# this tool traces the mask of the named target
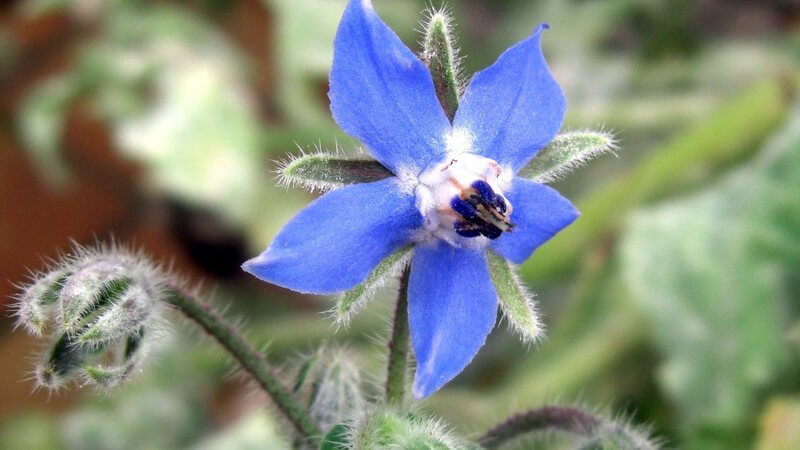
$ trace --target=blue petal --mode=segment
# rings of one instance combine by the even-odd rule
[[[351,185],[325,194],[303,210],[282,229],[272,243],[261,255],[246,262],[242,267],[246,271],[265,281],[303,293],[326,294],[344,291],[365,280],[375,266],[385,257],[410,241],[412,230],[420,226],[423,221],[415,205],[413,197],[400,191],[395,177],[377,182]]]
[[[345,132],[361,140],[368,148],[375,158],[394,173],[410,170],[415,174],[444,152],[444,136],[451,127],[436,96],[431,76],[426,67],[379,18],[368,0],[351,0],[340,22],[334,44],[334,58],[330,78],[330,96],[332,116]]]
[[[559,86],[550,73],[540,47],[541,32],[549,26],[543,24],[538,27],[529,38],[509,49],[491,66],[475,75],[466,90],[454,120],[454,129],[463,128],[472,133],[474,150],[478,153],[512,167],[515,172],[533,158],[538,151],[551,141],[561,127],[566,106],[566,100]]]
[[[483,251],[456,248],[441,242],[432,247],[418,246],[414,253],[409,284],[409,323],[417,366],[413,389],[414,398],[425,397],[433,393],[460,373],[473,358],[484,343],[495,323],[497,312],[497,297],[489,276],[487,261]]]
[[[537,248],[575,220],[579,215],[578,210],[565,198],[552,188],[523,178],[514,178],[511,189],[505,195],[513,208],[510,219],[516,226],[511,232],[504,233],[501,237],[490,244],[493,249],[509,260],[516,264],[522,264],[532,253]]]

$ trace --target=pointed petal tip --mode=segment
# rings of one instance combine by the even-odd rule
[[[256,271],[258,265],[263,264],[263,253],[246,261],[242,263],[240,267],[244,271],[253,275],[257,276]]]

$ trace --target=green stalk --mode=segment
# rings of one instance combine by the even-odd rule
[[[653,152],[651,156],[627,174],[594,191],[576,204],[582,215],[578,220],[537,251],[536,257],[522,266],[522,274],[530,283],[560,277],[570,270],[587,247],[618,229],[628,212],[640,205],[695,188],[714,174],[747,157],[758,149],[758,144],[778,125],[792,103],[793,93],[787,86],[794,86],[795,79],[769,79],[750,88],[732,100],[711,117]]]
[[[408,284],[410,273],[410,268],[406,267],[401,275],[399,293],[394,315],[391,339],[388,345],[389,349],[387,372],[387,378],[385,388],[385,399],[387,403],[401,403],[405,396],[405,390],[409,343],[410,338],[408,322]]]
[[[312,444],[317,444],[322,435],[316,425],[290,394],[289,390],[283,385],[272,371],[264,356],[253,348],[237,330],[208,305],[184,290],[173,286],[167,297],[167,301],[196,323],[210,335],[240,364],[242,368],[252,376],[294,427],[298,433]]]

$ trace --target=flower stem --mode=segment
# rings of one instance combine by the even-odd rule
[[[405,393],[405,382],[409,343],[408,310],[408,284],[410,273],[410,268],[406,267],[401,275],[399,292],[394,317],[391,339],[388,344],[389,352],[386,383],[385,388],[385,398],[387,403],[399,403],[403,401]]]
[[[213,310],[210,306],[185,290],[173,285],[166,300],[186,316],[195,322],[209,334],[252,376],[294,427],[299,434],[312,443],[317,443],[321,436],[321,432],[299,404],[292,397],[289,391],[278,379],[269,366],[264,356],[253,348],[236,329],[233,325],[226,322],[219,313]]]
[[[572,407],[545,406],[540,408],[527,411],[513,416],[487,431],[478,441],[484,448],[489,449],[499,448],[505,443],[522,435],[531,432],[556,430],[580,434],[585,434],[596,428],[602,424],[602,420],[580,409]]]

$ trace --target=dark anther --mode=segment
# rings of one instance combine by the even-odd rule
[[[451,208],[465,220],[455,222],[454,229],[460,235],[466,237],[475,237],[482,235],[490,239],[496,239],[501,236],[504,231],[511,231],[514,226],[506,215],[507,205],[503,197],[495,193],[489,184],[482,180],[473,182],[471,188],[467,189],[458,197],[454,197],[451,201]]]

